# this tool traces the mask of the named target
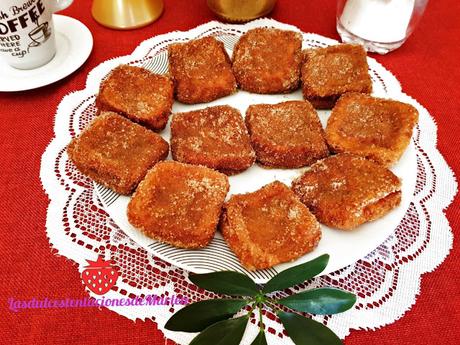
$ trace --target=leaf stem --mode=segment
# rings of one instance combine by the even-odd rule
[[[264,328],[263,317],[262,313],[263,303],[259,303],[258,305],[259,313],[259,328],[260,332],[264,332]]]

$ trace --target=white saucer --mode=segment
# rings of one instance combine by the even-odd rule
[[[53,15],[56,34],[56,39],[57,51],[55,56],[48,64],[32,70],[19,70],[11,67],[4,62],[0,60],[0,92],[4,92],[21,91],[33,89],[51,84],[68,76],[80,67],[88,58],[93,46],[93,38],[91,33],[87,27],[78,20],[62,15]]]

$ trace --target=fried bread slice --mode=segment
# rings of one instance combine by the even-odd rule
[[[88,176],[97,182],[121,194],[130,194],[144,177],[148,170],[159,161],[167,157],[169,149],[168,143],[157,134],[113,112],[103,112],[77,137],[72,140],[67,149],[68,154],[70,159],[82,173]]]
[[[173,84],[170,78],[167,76],[155,74],[143,68],[126,65],[121,65],[110,72],[105,80],[101,83],[99,93],[96,99],[96,105],[100,111],[111,111],[116,112],[124,116],[153,130],[160,131],[165,127],[172,109],[173,99]]]
[[[139,229],[146,235],[156,240],[182,248],[198,248],[205,247],[212,239],[217,227],[223,203],[229,188],[229,184],[227,176],[214,170],[199,166],[190,165],[172,161],[165,161],[159,163],[152,168],[140,184],[129,203],[127,213],[129,222],[135,227]]]
[[[305,99],[311,102],[314,107],[321,109],[330,109],[341,95],[348,92],[372,93],[372,82],[368,70],[368,66],[365,49],[360,45],[344,44],[340,44],[324,48],[310,49],[304,51],[304,57],[301,69],[302,90]]]
[[[269,167],[296,168],[309,165],[319,159],[326,157],[329,153],[321,123],[315,110],[309,102],[305,101],[289,101],[276,104],[262,104],[252,105],[248,108],[245,119],[251,138],[251,142],[256,152],[257,160],[262,164]]]
[[[400,204],[401,198],[401,183],[398,177],[385,167],[363,157],[347,154],[338,154],[319,161],[310,166],[306,172],[292,183],[292,189],[317,218],[320,222],[329,226],[345,230],[351,230],[366,222],[378,219]]]
[[[326,136],[328,144],[333,151],[339,153],[351,153],[369,158],[386,166],[391,166],[399,160],[409,144],[414,127],[418,120],[418,112],[412,105],[393,100],[382,99],[359,93],[350,93],[341,97],[333,109],[326,128]]]
[[[245,170],[251,166],[255,160],[255,153],[251,146],[249,136],[242,117],[238,110],[229,106],[215,106],[199,110],[176,114],[173,117],[171,125],[171,147],[174,160],[181,162],[198,165],[203,165],[218,170],[227,174],[235,174]]]
[[[183,43],[172,44],[168,48],[169,68],[169,72],[174,81],[176,99],[181,102],[187,104],[206,103],[231,94],[236,92],[236,82],[231,67],[231,62],[222,42],[214,38],[209,36]]]
[[[280,182],[275,181],[254,192],[240,195],[234,195],[224,206],[220,224],[220,229],[226,241],[232,250],[236,254],[243,266],[250,270],[263,269],[271,267],[277,264],[294,260],[311,251],[316,247],[321,237],[321,230],[318,222],[308,209],[287,186]]]
[[[291,92],[299,87],[300,75],[300,67],[302,59],[302,38],[301,34],[297,32],[270,28],[256,28],[249,31],[242,35],[234,48],[232,60],[233,62],[233,71],[240,88],[246,91],[262,94],[271,94]]]

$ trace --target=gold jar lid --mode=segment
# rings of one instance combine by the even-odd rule
[[[162,0],[93,0],[92,9],[92,14],[95,20],[102,25],[114,29],[132,29],[142,27],[147,25],[159,18],[163,11],[164,5]]]
[[[245,22],[268,15],[272,10],[277,0],[207,0],[208,6],[219,18],[229,22],[240,23]]]

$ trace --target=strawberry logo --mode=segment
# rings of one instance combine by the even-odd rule
[[[93,292],[98,295],[102,295],[108,292],[115,284],[118,278],[118,272],[115,267],[111,266],[110,261],[105,261],[102,257],[98,257],[97,261],[86,260],[89,265],[85,267],[85,269],[82,273],[82,279],[86,286]]]

